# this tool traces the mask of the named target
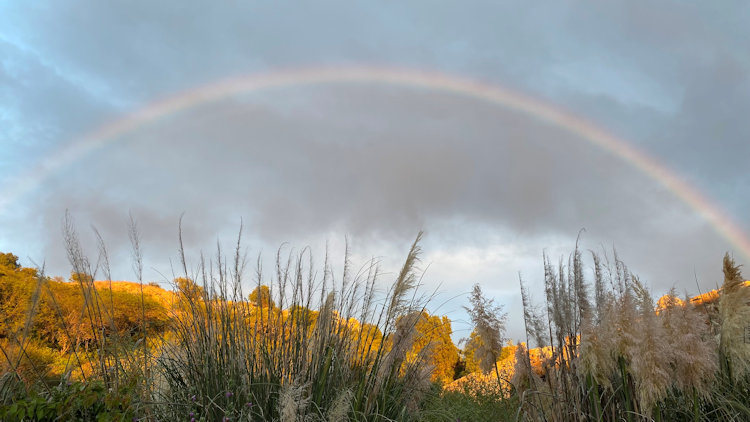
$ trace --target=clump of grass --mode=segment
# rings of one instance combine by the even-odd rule
[[[555,268],[545,256],[545,273],[547,322],[533,311],[521,284],[527,334],[552,348],[551,365],[542,366],[544,382],[534,382],[527,353],[517,357],[514,385],[518,391],[530,392],[519,397],[519,415],[534,420],[559,421],[586,420],[742,420],[750,415],[750,410],[743,392],[749,392],[750,346],[743,344],[742,331],[750,319],[750,289],[744,283],[738,267],[727,255],[724,260],[725,283],[718,294],[718,308],[708,307],[698,301],[678,300],[673,291],[656,306],[648,290],[614,254],[614,262],[593,252],[593,302],[582,271],[581,256],[577,246],[564,266],[562,261]],[[547,331],[546,341],[540,332]]]
[[[666,333],[665,338],[672,340],[668,352],[672,354],[673,367],[670,374],[676,390],[689,393],[698,397],[705,399],[710,396],[714,379],[718,369],[718,350],[715,338],[711,331],[711,327],[706,320],[706,316],[693,307],[684,305],[690,300],[674,300],[664,304],[659,316],[663,319],[663,326]],[[667,297],[678,299],[673,291]]]
[[[672,364],[678,364],[672,351],[672,344],[666,341],[668,332],[664,330],[663,323],[658,319],[652,297],[648,291],[637,278],[632,277],[633,289],[637,297],[637,327],[639,334],[635,335],[630,350],[626,350],[626,355],[629,362],[629,370],[633,377],[636,384],[636,390],[639,407],[643,413],[649,414],[656,404],[665,398],[672,383],[670,368]],[[653,413],[658,413],[660,409],[654,409]]]
[[[227,416],[261,418],[265,420],[326,420],[374,420],[403,419],[415,413],[429,385],[429,373],[424,374],[422,358],[406,359],[406,353],[412,346],[412,332],[424,305],[415,298],[420,234],[415,241],[393,286],[385,295],[379,296],[375,286],[380,273],[375,262],[366,263],[355,275],[351,270],[348,255],[344,257],[344,270],[339,279],[335,278],[327,255],[320,273],[316,271],[309,249],[282,259],[278,253],[273,277],[269,283],[261,268],[257,269],[252,301],[245,300],[242,271],[246,264],[238,246],[229,263],[219,249],[212,260],[202,259],[195,277],[200,281],[200,295],[182,294],[182,312],[176,316],[173,337],[158,359],[163,381],[156,393],[159,402],[171,403],[162,409],[175,417],[186,414],[181,404],[195,397],[195,407],[209,419]],[[251,409],[244,405],[253,402]]]
[[[719,316],[721,325],[720,332],[720,352],[723,369],[733,381],[737,381],[750,374],[750,346],[745,337],[745,330],[750,330],[750,289],[746,286],[738,265],[726,254],[723,261],[724,281],[718,303]]]
[[[442,390],[430,394],[424,404],[419,421],[424,422],[459,422],[482,421],[513,421],[516,415],[517,401],[515,397],[504,397],[496,392],[488,390],[469,393],[461,391],[448,391]]]
[[[328,253],[319,267],[309,249],[277,255],[272,273],[264,273],[259,256],[253,280],[246,278],[247,259],[241,248],[241,229],[235,249],[228,254],[219,247],[212,256],[202,255],[190,266],[180,238],[181,273],[174,277],[176,293],[170,295],[170,318],[149,316],[148,287],[142,281],[143,255],[135,222],[131,218],[130,231],[136,298],[138,311],[122,327],[123,311],[113,303],[118,291],[112,286],[107,249],[98,233],[99,256],[92,262],[84,254],[70,218],[66,215],[64,232],[79,308],[71,312],[69,303],[54,293],[59,286],[40,270],[12,268],[6,270],[27,285],[17,298],[30,304],[22,313],[15,308],[0,342],[4,373],[0,378],[0,419],[21,421],[33,414],[42,419],[92,420],[106,415],[147,420],[404,421],[507,420],[572,421],[585,420],[750,420],[750,346],[744,342],[744,331],[750,323],[750,288],[728,254],[723,262],[723,288],[695,299],[678,300],[673,291],[656,306],[649,291],[618,258],[592,253],[594,282],[585,279],[583,257],[578,249],[555,265],[544,255],[545,306],[540,313],[521,284],[527,342],[516,345],[513,379],[499,369],[506,315],[475,286],[469,310],[478,338],[476,354],[485,373],[494,372],[498,393],[468,394],[459,390],[436,391],[426,359],[432,352],[430,341],[415,350],[415,329],[424,314],[425,298],[419,296],[419,233],[389,290],[378,290],[381,273],[376,260],[354,269],[347,246],[340,275],[334,273]],[[66,350],[60,374],[52,379],[44,369],[61,363],[48,346],[37,345],[32,337],[55,317],[66,330],[54,340]],[[105,281],[94,282],[97,272],[105,275]],[[542,348],[529,349],[532,338]]]
[[[44,293],[61,325],[70,320],[86,322],[73,327],[66,325],[64,342],[71,350],[57,387],[46,385],[47,392],[39,397],[31,384],[44,378],[40,374],[21,379],[21,363],[34,361],[22,357],[36,352],[27,339],[37,313],[32,305],[26,324],[18,329],[18,344],[2,348],[13,367],[0,379],[0,406],[28,399],[31,407],[43,402],[56,407],[54,392],[69,385],[71,379],[80,378],[82,387],[96,393],[88,396],[108,403],[111,395],[126,391],[129,399],[116,406],[92,407],[85,418],[96,418],[99,412],[116,411],[144,420],[293,420],[368,421],[417,419],[431,386],[431,366],[424,364],[430,345],[415,351],[413,334],[427,299],[419,294],[419,262],[421,233],[416,237],[395,280],[388,290],[380,291],[381,269],[374,259],[356,269],[351,265],[348,245],[343,261],[343,272],[335,274],[327,250],[321,267],[316,264],[310,249],[284,254],[279,249],[272,274],[264,273],[259,256],[253,280],[246,277],[247,259],[241,248],[241,228],[235,249],[228,255],[219,246],[211,258],[202,254],[192,266],[185,255],[180,232],[179,244],[181,273],[175,277],[174,302],[167,306],[171,313],[162,328],[154,325],[147,314],[146,287],[142,281],[143,255],[135,222],[131,219],[129,235],[137,290],[140,300],[138,323],[125,331],[119,326],[109,268],[109,256],[99,235],[99,257],[92,261],[85,256],[70,216],[66,214],[63,227],[67,250],[81,302],[80,316],[70,319],[42,275],[31,300],[35,305]],[[0,408],[10,420],[28,408]],[[97,272],[105,273],[106,281],[94,282]],[[90,333],[80,332],[86,326]]]

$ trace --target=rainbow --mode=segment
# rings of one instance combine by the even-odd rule
[[[750,240],[737,223],[696,188],[688,184],[666,166],[626,141],[617,137],[573,114],[523,94],[499,86],[441,73],[406,69],[364,66],[366,67],[305,68],[275,71],[232,78],[209,84],[153,103],[119,120],[109,123],[82,137],[39,164],[0,192],[0,213],[20,197],[40,185],[59,170],[107,144],[116,142],[126,133],[170,115],[196,106],[244,93],[274,88],[321,84],[360,83],[374,83],[418,88],[468,97],[527,114],[541,121],[557,126],[577,135],[582,139],[613,154],[660,183],[678,198],[697,212],[748,259],[750,259]]]

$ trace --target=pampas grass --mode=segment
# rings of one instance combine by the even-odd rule
[[[425,364],[430,345],[416,352],[412,350],[415,325],[425,308],[425,300],[419,293],[419,261],[421,233],[416,237],[392,286],[380,291],[381,272],[376,261],[365,262],[358,270],[352,265],[347,245],[342,273],[336,275],[327,252],[319,268],[309,248],[287,254],[277,253],[273,273],[264,273],[259,256],[253,280],[246,277],[247,258],[241,248],[242,228],[233,251],[228,254],[218,246],[212,255],[201,254],[190,264],[179,234],[180,274],[174,274],[175,293],[167,328],[146,325],[146,289],[142,281],[143,252],[135,221],[131,221],[129,233],[137,293],[140,297],[140,321],[131,337],[120,336],[114,321],[113,291],[111,281],[94,283],[95,274],[101,270],[109,280],[109,256],[99,236],[99,258],[89,261],[82,248],[71,217],[66,214],[64,229],[66,247],[83,303],[80,318],[92,332],[79,334],[79,328],[68,331],[72,359],[60,385],[76,375],[88,382],[101,382],[102,391],[118,394],[125,388],[133,394],[125,413],[146,420],[195,420],[366,421],[410,420],[418,418],[425,395],[430,391],[432,366]],[[36,310],[32,306],[25,327],[20,328],[18,346],[3,348],[9,362],[21,362],[22,355],[35,352],[25,343]],[[3,375],[0,393],[4,405],[17,397],[17,386],[24,385],[17,376]],[[32,299],[36,304],[48,280],[42,275]],[[8,373],[17,374],[18,363]],[[86,335],[85,348],[79,336]]]
[[[201,253],[189,263],[179,233],[180,271],[173,275],[175,292],[169,294],[171,316],[146,319],[152,289],[142,283],[143,253],[135,221],[130,223],[133,269],[138,282],[112,287],[108,254],[97,232],[99,255],[94,261],[85,256],[69,214],[65,216],[64,235],[80,310],[64,316],[54,292],[59,283],[36,272],[35,287],[18,297],[31,304],[29,313],[17,316],[0,350],[8,371],[0,377],[0,415],[11,421],[8,405],[21,401],[26,406],[52,406],[57,397],[83,397],[62,413],[68,418],[91,418],[98,412],[115,412],[127,419],[161,420],[376,421],[442,421],[469,418],[541,421],[750,420],[750,348],[743,336],[750,322],[750,287],[743,281],[739,266],[727,255],[723,261],[724,283],[720,290],[680,301],[673,291],[655,303],[648,289],[616,255],[591,253],[593,281],[587,280],[584,256],[578,249],[554,263],[544,254],[544,303],[537,307],[520,281],[526,341],[515,346],[515,356],[498,363],[503,348],[506,314],[475,285],[467,309],[474,325],[481,377],[467,378],[438,393],[430,380],[433,367],[426,362],[434,344],[415,338],[415,328],[424,314],[425,299],[419,295],[420,232],[389,289],[380,290],[382,274],[375,260],[354,267],[347,244],[340,272],[335,272],[327,250],[319,266],[310,250],[277,252],[273,270],[264,272],[259,256],[252,279],[247,276],[248,261],[241,247],[241,228],[235,248],[228,253],[218,246],[212,254]],[[47,304],[45,319],[59,317],[67,332],[56,340],[68,350],[57,387],[34,365],[49,360],[49,350],[29,342],[41,302]],[[124,288],[137,295],[140,307],[126,330],[118,326],[114,296]],[[461,407],[453,410],[438,405],[437,396]],[[73,378],[83,379],[81,384],[66,384]],[[107,279],[94,283],[97,272]],[[529,350],[530,339],[539,347]]]
[[[308,408],[310,404],[310,396],[305,385],[297,385],[295,382],[283,385],[279,394],[279,422],[304,422],[312,417],[306,417]]]
[[[423,304],[410,300],[417,285],[415,266],[418,261],[420,235],[412,246],[394,285],[384,297],[378,297],[373,285],[379,272],[370,262],[354,277],[350,272],[349,256],[344,257],[344,271],[337,282],[330,267],[323,266],[323,280],[318,280],[308,251],[282,259],[278,254],[272,285],[264,286],[265,275],[258,269],[251,301],[244,301],[241,275],[223,268],[242,268],[242,262],[227,263],[219,251],[214,261],[201,260],[198,274],[201,284],[201,296],[185,295],[184,313],[179,318],[171,345],[159,360],[166,378],[166,388],[157,393],[165,403],[184,403],[186,394],[194,395],[204,414],[214,417],[231,414],[245,402],[255,403],[251,415],[267,419],[292,420],[324,420],[329,417],[360,419],[394,418],[412,413],[424,392],[422,368],[426,366],[419,355],[407,361],[406,352],[411,348],[414,325],[423,308]],[[180,407],[167,407],[167,412],[177,417],[181,412]],[[317,310],[312,309],[317,297],[319,301]]]
[[[551,365],[546,366],[545,382],[537,386],[521,348],[516,362],[514,384],[517,391],[525,393],[518,415],[533,420],[562,421],[587,420],[661,420],[688,419],[696,421],[721,420],[743,420],[750,415],[750,409],[742,392],[750,392],[750,345],[744,344],[743,331],[750,322],[750,289],[744,283],[738,267],[727,255],[724,260],[725,283],[717,294],[705,294],[700,297],[718,298],[718,307],[690,299],[681,300],[672,292],[661,299],[657,307],[647,287],[620,261],[615,251],[613,261],[592,252],[593,264],[593,303],[583,274],[581,256],[576,247],[564,266],[563,260],[555,267],[545,255],[544,260],[548,335],[545,343],[552,346]],[[522,283],[521,290],[528,337],[539,338],[539,330],[532,321],[536,318]],[[552,399],[531,401],[527,396],[533,393]]]
[[[465,307],[470,316],[476,332],[482,340],[475,353],[479,358],[480,369],[485,373],[493,369],[497,371],[497,361],[501,353],[504,341],[503,335],[505,331],[505,322],[507,318],[507,314],[503,313],[501,305],[496,305],[493,300],[484,297],[480,286],[476,283],[473,287],[470,297],[471,307]],[[498,376],[498,382],[500,382],[499,375]]]
[[[351,405],[351,401],[353,396],[350,390],[346,389],[339,392],[338,397],[334,401],[328,411],[327,416],[327,422],[345,422],[349,420],[348,414],[350,413]]]
[[[671,344],[667,340],[666,333],[655,312],[655,305],[647,289],[634,276],[633,281],[633,288],[638,298],[638,315],[636,322],[639,333],[634,339],[626,353],[629,361],[629,369],[635,381],[638,401],[642,413],[649,414],[657,403],[665,398],[671,383],[671,373],[670,366],[673,362],[671,350]],[[653,412],[660,412],[656,408]]]
[[[724,280],[718,304],[719,315],[721,323],[720,338],[720,350],[722,361],[731,379],[737,381],[750,374],[750,343],[745,342],[745,331],[750,325],[750,289],[744,283],[739,267],[727,254],[724,258],[723,266]]]
[[[675,296],[673,291],[667,296],[674,299],[666,303],[662,301],[663,308],[659,314],[665,333],[664,341],[669,343],[668,351],[671,355],[672,366],[671,375],[675,388],[679,391],[688,392],[694,392],[702,398],[706,398],[710,396],[718,368],[718,346],[704,315],[693,305],[689,304],[689,300],[680,300]]]

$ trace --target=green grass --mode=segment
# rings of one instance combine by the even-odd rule
[[[505,399],[494,395],[473,395],[461,392],[441,391],[439,386],[435,386],[433,393],[427,397],[422,407],[420,421],[427,422],[498,422],[515,420],[516,413],[518,408],[518,399],[514,396]]]

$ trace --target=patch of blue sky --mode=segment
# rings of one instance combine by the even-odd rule
[[[55,55],[51,51],[46,51],[42,43],[31,41],[34,37],[28,31],[19,26],[5,26],[7,19],[0,18],[0,26],[7,29],[0,32],[0,42],[5,45],[5,54],[2,58],[3,66],[10,75],[20,78],[29,75],[23,67],[24,64],[35,63],[40,67],[42,71],[60,79],[76,87],[100,103],[104,103],[113,108],[120,110],[129,110],[138,104],[125,93],[116,91],[113,86],[102,78],[76,67],[70,63],[65,64],[54,59]]]
[[[606,61],[596,58],[588,58],[582,60],[568,61],[551,64],[545,72],[546,86],[555,91],[584,93],[594,96],[605,96],[613,99],[624,105],[636,107],[645,107],[664,114],[674,114],[679,111],[682,101],[682,90],[657,81],[642,72],[628,66],[624,61],[612,60]]]

